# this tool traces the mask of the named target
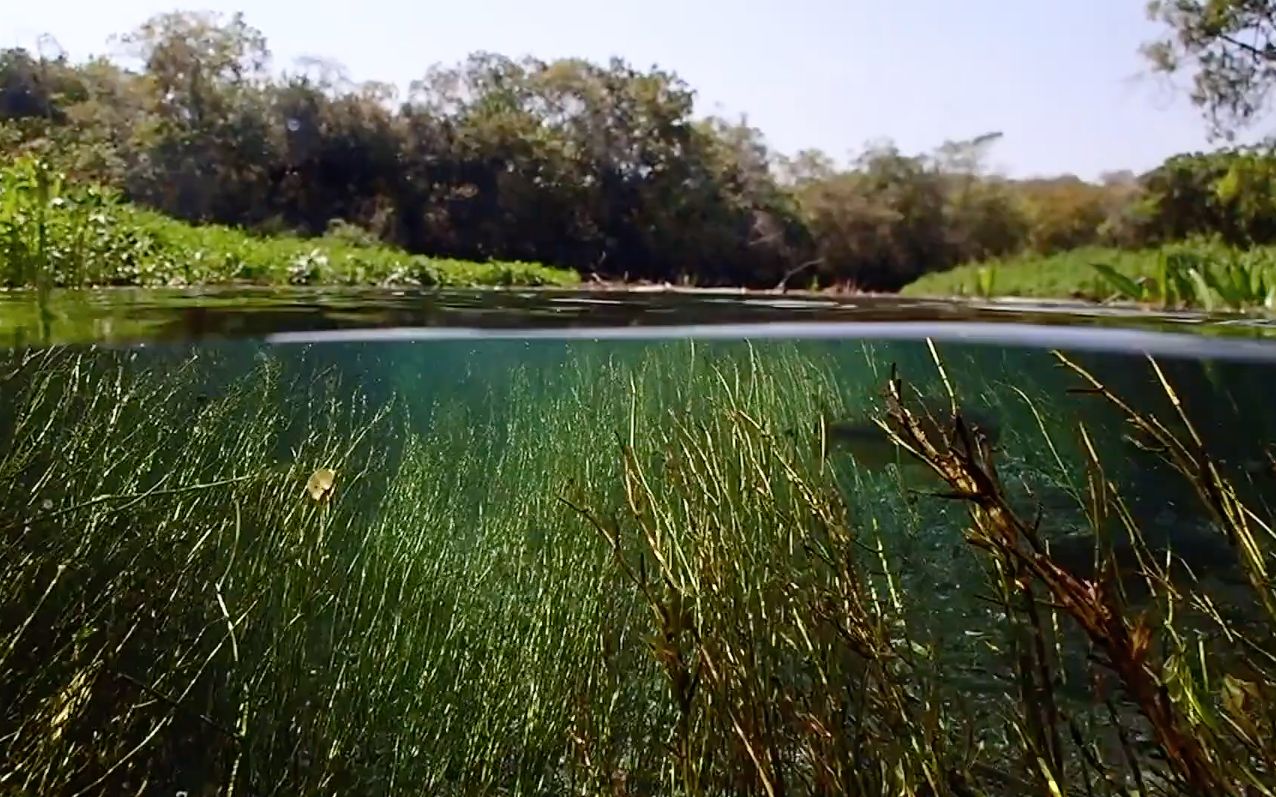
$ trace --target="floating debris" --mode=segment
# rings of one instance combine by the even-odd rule
[[[332,468],[319,468],[309,478],[306,485],[306,489],[312,499],[316,501],[321,501],[331,492],[334,486],[336,473]]]

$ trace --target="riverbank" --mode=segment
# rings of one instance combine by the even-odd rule
[[[85,288],[113,286],[174,287],[218,285],[295,285],[480,287],[485,286],[572,286],[580,281],[575,271],[520,261],[477,262],[412,254],[377,242],[360,229],[336,223],[328,235],[311,239],[290,235],[263,235],[221,225],[194,225],[121,201],[118,194],[101,186],[69,183],[35,161],[26,160],[0,170],[0,286]]]
[[[1028,255],[965,265],[948,271],[929,273],[904,288],[900,294],[913,297],[960,296],[986,298],[1011,296],[1027,298],[1083,300],[1101,302],[1115,299],[1166,308],[1249,310],[1276,309],[1276,247],[1235,248],[1200,240],[1154,248],[1135,250],[1089,247],[1046,256]]]
[[[520,261],[479,262],[414,254],[381,243],[366,230],[337,221],[324,236],[268,235],[227,226],[190,224],[120,200],[119,194],[102,186],[70,183],[39,162],[27,158],[0,170],[0,288],[39,288],[259,286],[406,287],[569,287],[601,291],[649,292],[684,291],[772,295],[813,293],[791,289],[700,288],[666,283],[602,281],[567,269]],[[903,288],[901,295],[908,298],[969,297],[1121,301],[1167,309],[1234,310],[1276,309],[1276,246],[1241,249],[1199,240],[1153,249],[1129,250],[1089,247],[1046,256],[1028,254],[929,273]],[[841,284],[814,293],[826,295],[855,293]]]

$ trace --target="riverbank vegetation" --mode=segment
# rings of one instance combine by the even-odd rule
[[[413,255],[385,244],[348,225],[334,224],[321,236],[304,239],[288,235],[264,235],[216,224],[192,225],[122,201],[117,190],[100,185],[71,183],[42,160],[27,156],[0,168],[0,287],[164,286],[169,287],[234,283],[305,285],[571,285],[579,280],[574,272],[521,262],[473,262]]]
[[[998,133],[946,143],[930,153],[904,153],[888,142],[872,144],[846,163],[815,150],[781,155],[747,122],[696,116],[693,89],[668,71],[570,59],[545,62],[479,52],[460,64],[428,66],[405,92],[377,82],[355,83],[332,61],[312,60],[272,70],[267,40],[241,17],[178,12],[160,15],[114,40],[113,55],[76,62],[57,52],[0,51],[0,153],[38,155],[76,184],[103,186],[138,209],[119,221],[122,234],[163,224],[140,208],[197,225],[228,225],[263,235],[325,236],[332,230],[389,247],[384,254],[333,252],[326,268],[297,267],[298,278],[356,279],[360,268],[377,275],[431,270],[397,251],[441,259],[542,263],[608,279],[758,287],[848,286],[890,292],[928,273],[975,261],[1055,255],[1091,245],[1137,251],[1205,234],[1237,248],[1276,244],[1276,159],[1264,148],[1233,148],[1174,157],[1147,174],[1114,173],[1092,182],[1068,175],[1010,180],[987,168]],[[1169,55],[1202,43],[1185,11],[1164,17],[1174,37],[1149,51],[1159,68],[1180,68]],[[308,250],[286,237],[287,245],[247,271],[283,276]],[[157,266],[158,279],[198,279],[199,264],[190,275]],[[211,247],[240,245],[220,238]]]
[[[1190,308],[1239,311],[1276,309],[1276,246],[1245,248],[1228,246],[1215,240],[1192,240],[1153,249],[1134,250],[1088,247],[1046,256],[1026,255],[969,264],[946,271],[927,274],[900,291],[910,296],[944,295],[989,297],[1006,296],[1045,298],[1072,298],[1096,301],[1119,300],[1170,309]]]

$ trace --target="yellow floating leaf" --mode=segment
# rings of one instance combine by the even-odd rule
[[[330,493],[334,486],[336,473],[331,468],[318,468],[310,477],[307,482],[306,489],[312,499],[316,501],[321,500]]]

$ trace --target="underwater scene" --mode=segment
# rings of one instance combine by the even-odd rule
[[[222,341],[16,347],[0,351],[0,795],[1258,795],[1276,792],[1276,594],[1271,580],[1276,472],[1275,359],[1184,356],[901,337],[882,339],[847,334],[823,339],[545,336],[482,339]]]

